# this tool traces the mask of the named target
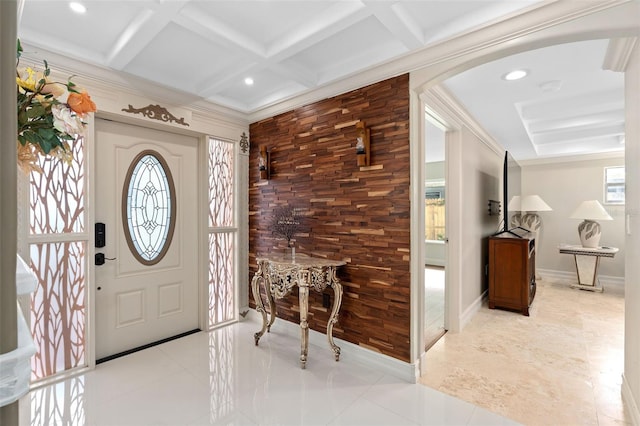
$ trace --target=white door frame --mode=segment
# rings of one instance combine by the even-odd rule
[[[416,215],[411,221],[411,277],[411,303],[413,315],[411,321],[412,358],[419,361],[419,375],[424,374],[426,350],[423,331],[425,318],[424,293],[424,267],[425,247],[424,243],[425,227],[424,185],[425,175],[424,165],[425,151],[425,130],[427,113],[445,129],[445,177],[447,192],[445,203],[446,217],[446,234],[448,241],[445,245],[445,274],[446,278],[445,295],[445,328],[453,332],[460,331],[460,311],[461,307],[460,294],[460,236],[461,174],[460,164],[461,160],[460,125],[427,90],[416,97],[412,97],[412,118],[420,125],[412,126],[411,161],[411,172],[413,187],[411,193],[412,215]]]

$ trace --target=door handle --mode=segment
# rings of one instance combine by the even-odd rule
[[[99,266],[104,265],[106,260],[116,260],[116,258],[106,258],[104,254],[105,253],[96,253],[95,256],[94,264],[97,266]]]

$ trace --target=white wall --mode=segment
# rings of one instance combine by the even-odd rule
[[[487,262],[488,237],[495,233],[498,227],[498,216],[488,216],[488,200],[500,200],[503,163],[503,153],[497,153],[466,127],[462,128],[462,188],[461,236],[460,241],[462,248],[461,265],[462,263],[461,279],[462,289],[461,294],[462,312],[474,304],[487,288],[487,278],[485,272],[485,266]]]
[[[640,334],[638,330],[640,323],[640,310],[638,306],[640,302],[640,169],[640,122],[640,60],[640,47],[637,43],[625,73],[625,91],[626,179],[626,212],[629,223],[629,232],[626,236],[626,243],[627,259],[625,267],[625,351],[624,380],[622,388],[623,397],[634,424],[640,424],[640,413],[638,409],[640,402]]]
[[[538,194],[554,211],[538,212],[542,220],[543,226],[537,241],[536,268],[548,270],[575,273],[575,263],[572,255],[558,253],[558,244],[580,244],[577,228],[581,220],[568,218],[582,201],[595,199],[600,201],[614,220],[610,221],[599,221],[602,228],[601,245],[617,247],[621,250],[613,259],[601,258],[599,269],[599,274],[604,276],[623,277],[625,260],[624,206],[604,205],[604,167],[624,165],[624,154],[614,157],[584,160],[544,162],[538,160],[533,163],[521,162],[522,170],[522,195]]]
[[[485,267],[487,260],[488,238],[497,231],[500,219],[497,215],[489,217],[488,206],[489,200],[500,200],[501,196],[504,150],[493,139],[443,86],[436,86],[423,91],[420,97],[431,114],[447,129],[446,142],[447,169],[445,174],[447,181],[447,234],[449,241],[446,246],[447,254],[447,285],[446,294],[447,304],[446,325],[449,331],[459,332],[481,307],[482,297],[487,288],[487,278]],[[419,286],[414,282],[416,294],[419,294]],[[412,245],[412,251],[417,249]],[[422,201],[423,194],[419,194]]]

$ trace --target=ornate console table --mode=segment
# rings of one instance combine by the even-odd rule
[[[252,280],[252,290],[257,312],[261,313],[263,322],[261,330],[254,335],[256,347],[264,331],[269,331],[276,318],[276,306],[273,298],[280,299],[289,294],[294,286],[298,286],[299,293],[301,339],[301,353],[300,360],[303,370],[306,366],[308,350],[308,325],[307,320],[309,287],[321,293],[328,286],[332,287],[335,295],[331,312],[327,325],[327,336],[329,344],[335,355],[335,360],[339,361],[340,349],[334,342],[332,334],[334,325],[338,320],[338,315],[341,304],[343,291],[342,286],[336,276],[336,268],[345,264],[345,262],[305,256],[301,255],[291,258],[271,255],[267,257],[261,257],[257,259],[258,269]],[[270,319],[267,321],[267,314],[260,293],[260,286],[261,282],[265,287],[270,309]]]

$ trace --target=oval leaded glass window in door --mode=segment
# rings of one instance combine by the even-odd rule
[[[165,255],[170,245],[175,224],[176,208],[174,183],[166,161],[157,151],[147,150],[137,155],[128,169],[123,188],[122,213],[123,224],[128,245],[135,258],[144,265],[151,265],[158,263]]]

